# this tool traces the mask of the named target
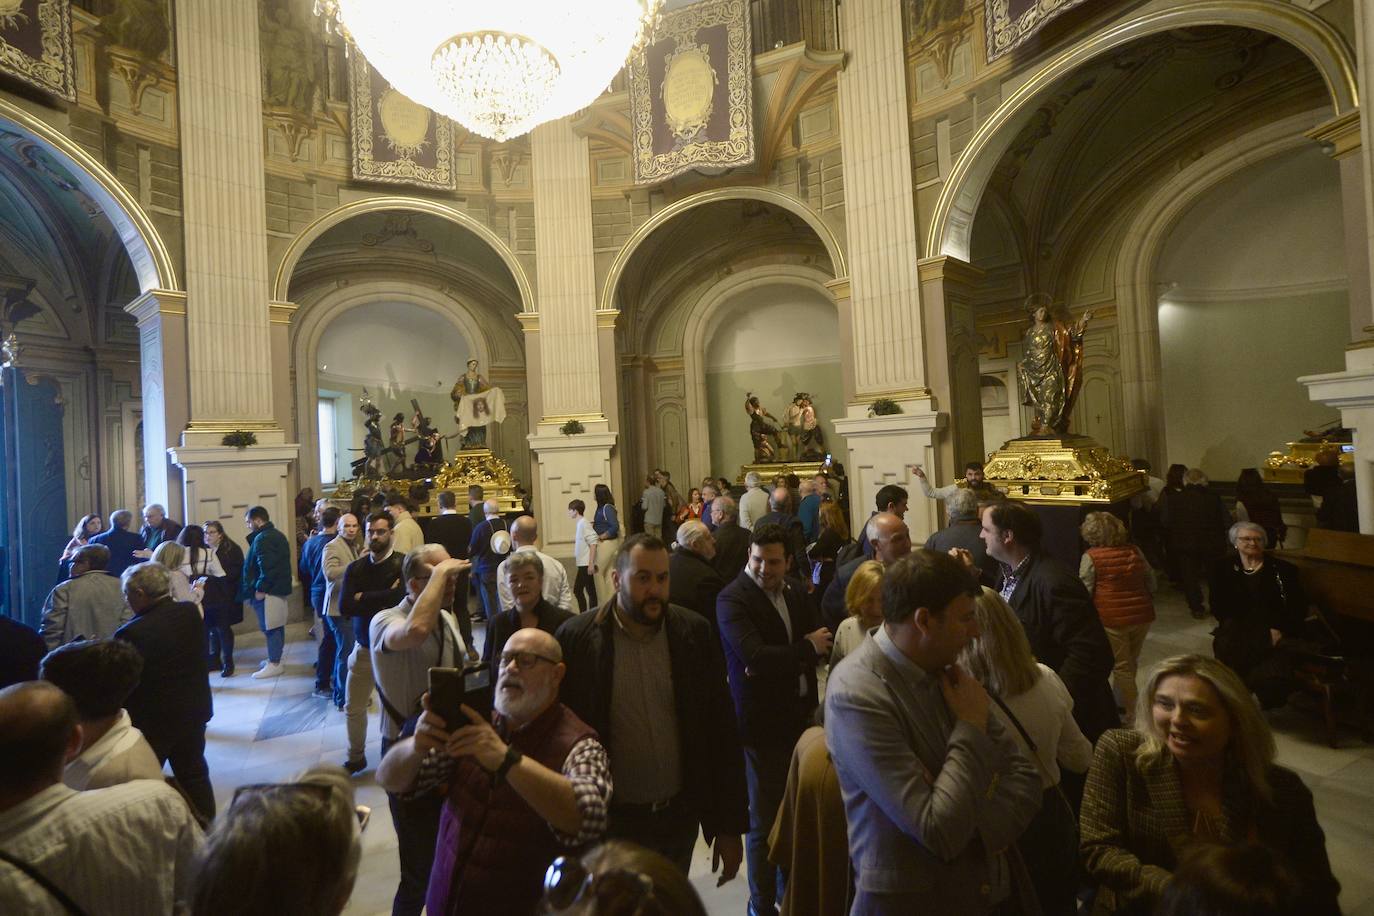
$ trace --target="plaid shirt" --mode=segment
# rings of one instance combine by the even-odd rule
[[[570,780],[581,817],[580,830],[575,834],[566,834],[549,825],[560,844],[569,847],[580,846],[604,836],[607,826],[609,801],[613,790],[608,754],[597,738],[587,737],[575,744],[567,756],[561,769],[562,775]],[[446,789],[453,774],[456,759],[431,748],[422,760],[414,789],[402,797],[415,798],[437,789]]]
[[[1032,555],[1028,554],[1014,569],[1002,563],[1003,578],[1000,589],[1000,596],[1009,603],[1012,595],[1015,591]]]

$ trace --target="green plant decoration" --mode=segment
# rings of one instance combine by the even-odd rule
[[[873,402],[868,411],[870,416],[883,416],[894,415],[903,413],[901,406],[893,400],[886,398],[879,398]]]
[[[584,433],[586,430],[585,426],[578,420],[574,419],[570,419],[559,428],[559,431],[566,436],[578,435]]]
[[[257,438],[254,432],[242,430],[235,430],[227,434],[222,439],[222,445],[241,449],[257,444]]]

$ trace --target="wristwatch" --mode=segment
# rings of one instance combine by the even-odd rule
[[[498,785],[504,781],[509,771],[521,760],[523,756],[520,751],[513,746],[508,746],[506,754],[502,762],[494,774],[494,781]]]

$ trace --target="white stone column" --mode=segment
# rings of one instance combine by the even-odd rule
[[[946,426],[946,415],[937,412],[927,385],[917,229],[912,179],[905,50],[900,3],[852,2],[840,5],[841,29],[847,61],[838,84],[843,151],[849,276],[846,291],[838,281],[831,287],[839,300],[847,292],[848,335],[847,362],[853,372],[844,379],[850,396],[846,417],[833,422],[837,433],[846,439],[852,522],[855,531],[873,510],[877,489],[893,483],[906,487],[911,495],[907,520],[914,540],[923,540],[938,522],[934,505],[923,499],[908,466],[934,460],[936,436]],[[867,407],[879,397],[896,401],[902,413],[870,418]]]
[[[1358,247],[1347,241],[1347,252],[1357,252],[1362,264],[1348,268],[1352,281],[1361,276],[1367,280],[1374,275],[1374,119],[1364,119],[1359,112],[1352,112],[1348,117],[1359,121],[1359,150],[1348,150],[1358,158],[1362,188],[1363,230],[1358,236]],[[1374,98],[1374,11],[1368,3],[1358,2],[1353,4],[1354,10],[1358,66],[1357,77],[1359,96],[1364,105]],[[1365,310],[1363,315],[1352,315],[1352,326],[1356,329],[1355,340],[1374,336],[1374,298],[1366,295],[1362,303]],[[1339,158],[1345,153],[1338,130],[1330,139],[1334,147],[1333,152]],[[1349,185],[1343,168],[1343,185]],[[1352,307],[1359,300],[1352,296]],[[1347,232],[1351,228],[1347,218]]]
[[[154,289],[125,306],[125,311],[135,318],[140,340],[140,379],[145,492],[146,502],[163,504],[172,518],[181,519],[184,515],[180,468],[168,459],[168,449],[175,444],[189,417],[186,341],[187,298],[185,293]]]
[[[1351,346],[1346,353],[1347,370],[1341,372],[1301,377],[1298,382],[1308,387],[1310,399],[1340,410],[1343,425],[1354,430],[1354,464],[1359,507],[1360,532],[1374,535],[1374,342]]]
[[[534,196],[538,315],[521,315],[529,353],[537,353],[538,363],[529,362],[531,406],[538,404],[538,422],[528,439],[535,458],[536,495],[544,549],[555,556],[571,556],[574,530],[566,511],[568,501],[578,497],[592,506],[594,485],[604,483],[616,490],[612,454],[617,438],[605,411],[593,247],[590,193],[591,184],[587,139],[574,131],[568,118],[538,126],[531,137]],[[584,433],[566,436],[559,429],[572,419],[583,425]]]
[[[265,506],[278,526],[289,532],[293,513],[292,474],[299,446],[288,444],[277,411],[289,412],[289,370],[283,324],[274,348],[270,317],[258,4],[217,0],[183,0],[177,4],[178,96],[186,261],[186,357],[189,385],[189,421],[169,456],[182,471],[187,521],[222,520],[232,531],[241,531],[243,512],[253,505]],[[240,449],[224,447],[220,439],[234,429],[253,433],[258,444]],[[274,404],[274,373],[279,379],[283,404]],[[277,309],[278,321],[289,321],[289,303]]]

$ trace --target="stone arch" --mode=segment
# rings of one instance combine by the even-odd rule
[[[835,234],[816,211],[798,199],[770,189],[746,186],[705,191],[679,200],[659,211],[636,229],[617,254],[612,264],[602,289],[599,307],[601,311],[617,311],[616,292],[622,275],[639,247],[657,230],[675,218],[701,206],[729,200],[753,200],[769,204],[789,212],[804,221],[816,234],[825,248],[834,268],[834,278],[848,276],[843,248]]]
[[[449,320],[467,340],[482,365],[490,366],[492,353],[483,334],[483,324],[468,304],[431,287],[385,280],[367,280],[332,289],[300,306],[291,327],[291,349],[295,383],[300,451],[300,479],[302,484],[320,488],[319,446],[317,424],[312,420],[313,408],[305,409],[314,402],[319,387],[317,354],[322,336],[332,320],[351,310],[381,301],[399,302],[423,307]]]
[[[1275,122],[1247,133],[1206,154],[1171,177],[1142,204],[1122,238],[1116,261],[1117,332],[1120,342],[1119,367],[1121,383],[1124,443],[1127,454],[1149,457],[1156,467],[1163,467],[1165,424],[1161,383],[1162,361],[1155,280],[1156,266],[1172,230],[1197,197],[1234,174],[1264,160],[1313,142],[1303,134],[1320,121],[1323,112],[1307,112]]]
[[[114,227],[132,263],[141,293],[157,290],[175,291],[180,289],[172,258],[150,218],[134,198],[112,174],[73,141],[49,125],[0,97],[0,130],[12,129],[32,139],[70,171],[80,184],[80,189],[96,202]]]
[[[1295,46],[1308,57],[1324,81],[1337,116],[1359,109],[1354,53],[1340,34],[1317,16],[1282,0],[1199,0],[1179,5],[1175,0],[1155,0],[1121,22],[1106,27],[1062,51],[1024,81],[974,134],[942,188],[925,241],[926,257],[948,255],[969,262],[972,226],[984,191],[1004,153],[1056,84],[1081,66],[1111,50],[1141,38],[1179,28],[1222,25],[1247,28],[1268,33]]]
[[[444,204],[419,198],[389,196],[368,198],[342,205],[319,217],[299,233],[290,243],[277,270],[273,286],[273,300],[288,301],[291,278],[297,265],[312,243],[330,229],[360,215],[384,211],[402,211],[433,215],[470,231],[497,254],[510,272],[519,292],[522,312],[536,312],[535,298],[526,272],[509,248],[491,229],[468,214]]]

